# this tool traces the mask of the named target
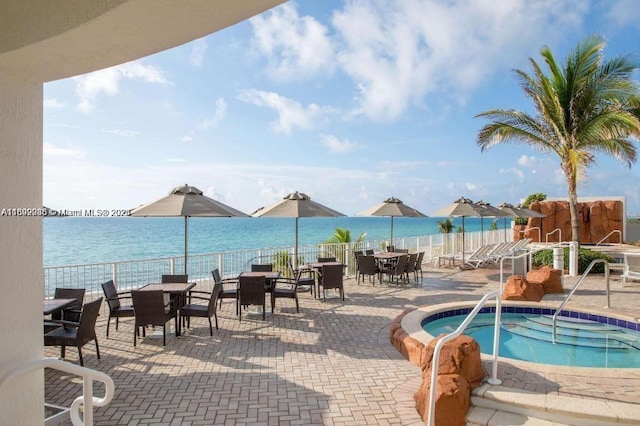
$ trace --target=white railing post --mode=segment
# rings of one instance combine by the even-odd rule
[[[440,352],[445,343],[457,337],[464,332],[466,328],[473,319],[490,298],[495,298],[496,302],[496,310],[494,330],[494,339],[492,363],[492,377],[487,381],[493,385],[498,385],[503,382],[497,378],[501,314],[501,306],[500,293],[493,291],[485,295],[468,315],[459,327],[453,332],[442,337],[437,343],[434,349],[432,363],[431,382],[429,398],[428,420],[427,421],[429,426],[435,425],[435,396],[439,366],[439,360]]]
[[[569,276],[578,276],[578,247],[577,243],[573,241],[569,243]]]

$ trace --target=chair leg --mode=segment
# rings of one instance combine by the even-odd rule
[[[94,338],[95,342],[97,358],[100,359],[100,355],[99,346],[97,338]]]
[[[139,332],[138,325],[134,325],[133,340],[133,344],[135,348],[136,345],[136,339]]]
[[[262,308],[263,317],[263,321],[266,320],[266,303],[263,303]]]
[[[218,324],[218,322],[217,313],[214,313],[214,314],[216,329],[217,330],[219,329]]]
[[[213,336],[213,330],[212,326],[211,319],[212,318],[208,317],[209,326],[210,330],[210,336]]]
[[[163,326],[163,347],[166,346],[166,323],[164,323]]]
[[[106,331],[106,336],[108,339],[109,335],[109,329],[111,316],[109,314],[108,319]]]
[[[119,317],[116,317],[116,331],[118,330],[119,322]]]
[[[299,313],[299,303],[298,298],[296,293],[295,297],[296,309],[297,313]]]
[[[61,358],[64,359],[65,357],[65,345],[61,345]]]
[[[274,311],[275,303],[275,299],[276,299],[272,291],[271,296],[271,312],[273,315]]]
[[[78,351],[79,359],[80,366],[84,366],[82,352],[81,346],[79,346],[77,347]]]

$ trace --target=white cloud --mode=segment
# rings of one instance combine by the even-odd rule
[[[335,153],[344,153],[352,151],[356,149],[357,144],[346,139],[341,140],[335,136],[331,135],[322,135],[322,144],[328,148],[330,152]]]
[[[251,89],[245,89],[239,94],[238,99],[251,104],[262,107],[267,107],[275,110],[278,115],[278,120],[272,123],[275,131],[280,133],[291,134],[294,128],[298,128],[307,130],[315,128],[327,115],[333,113],[333,109],[315,104],[310,104],[305,107],[296,101],[282,96],[276,93],[262,91]]]
[[[76,82],[76,94],[79,98],[79,102],[77,107],[81,112],[88,113],[93,109],[93,104],[96,98],[101,95],[114,96],[119,93],[119,86],[122,79],[133,80],[138,80],[155,84],[171,84],[165,76],[162,70],[151,65],[147,65],[140,61],[134,61],[117,66],[97,71],[73,78]]]
[[[602,2],[603,6],[611,8],[606,13],[606,17],[611,21],[611,25],[618,27],[624,27],[628,25],[638,27],[640,27],[640,9],[638,6],[637,0],[618,0],[614,2]]]
[[[76,159],[81,160],[85,158],[85,152],[81,150],[68,148],[64,148],[58,147],[50,143],[43,143],[43,152],[45,159]]]
[[[444,95],[444,99],[463,104],[471,90],[477,87],[497,70],[513,67],[539,48],[538,42],[542,37],[548,43],[554,42],[554,35],[546,32],[548,25],[565,27],[564,34],[578,27],[584,14],[589,6],[585,4],[563,3],[550,0],[531,2],[524,1],[496,2],[492,0],[470,0],[454,2],[426,1],[375,1],[353,0],[333,15],[333,24],[341,41],[338,56],[339,64],[352,80],[356,88],[358,105],[355,111],[377,121],[394,121],[412,104],[421,105],[426,102],[425,96],[431,94]]]
[[[294,4],[288,3],[264,14],[250,19],[254,32],[252,43],[257,50],[266,56],[269,62],[267,71],[271,77],[277,80],[288,80],[307,77],[319,73],[330,73],[333,67],[332,59],[334,54],[332,43],[328,35],[328,29],[314,18],[310,16],[299,17]]]
[[[189,58],[190,63],[196,67],[201,68],[202,64],[207,48],[207,44],[204,38],[196,39],[192,44],[192,49],[190,53]]]
[[[204,120],[201,124],[201,128],[207,129],[216,125],[223,120],[226,115],[227,105],[223,97],[219,97],[216,101],[216,108],[213,116]]]
[[[179,139],[182,142],[186,142],[184,143],[191,142],[193,139],[193,132],[190,133],[190,134],[183,136]]]
[[[60,109],[65,107],[66,105],[62,102],[60,101],[56,98],[51,98],[49,99],[45,99],[43,102],[43,107],[49,109]]]
[[[540,161],[537,157],[532,156],[522,155],[517,161],[518,165],[528,168],[533,168],[537,166],[535,165],[538,165]]]
[[[520,181],[524,180],[524,173],[520,170],[516,168],[503,168],[499,170],[500,175],[501,174],[512,174],[516,176]]]
[[[100,131],[104,133],[119,135],[117,136],[130,137],[135,136],[139,134],[139,132],[130,130],[126,130],[118,129],[106,130],[104,129]]]

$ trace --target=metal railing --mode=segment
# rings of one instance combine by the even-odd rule
[[[431,382],[429,399],[428,422],[429,426],[435,425],[435,396],[439,366],[439,360],[440,352],[444,344],[463,333],[466,328],[489,299],[494,298],[496,302],[495,313],[494,338],[492,362],[492,377],[487,380],[491,385],[498,385],[503,382],[497,378],[499,346],[501,318],[501,306],[500,293],[496,291],[487,294],[481,299],[458,328],[453,332],[441,338],[436,345],[434,349],[432,364]]]
[[[532,255],[540,251],[545,250],[552,249],[558,247],[567,247],[570,245],[567,243],[557,243],[547,247],[540,247],[534,248],[518,255],[505,255],[500,258],[500,293],[504,292],[504,261],[509,260],[514,261],[528,256],[528,270],[532,270],[533,257]]]
[[[119,291],[124,291],[137,288],[147,283],[157,281],[164,274],[182,273],[185,259],[181,256],[172,257],[87,264],[44,267],[45,289],[45,297],[52,297],[57,287],[85,288],[88,299],[102,294],[101,284],[110,280],[114,281]],[[188,272],[190,280],[207,284],[211,279],[211,270],[218,268],[223,277],[235,276],[244,270],[254,260],[263,263],[273,263],[276,269],[285,272],[288,268],[288,262],[294,254],[294,247],[272,247],[248,250],[190,255]],[[298,251],[299,264],[310,262],[319,257],[334,256],[347,265],[345,272],[348,277],[356,273],[354,251],[367,249],[384,250],[389,240],[370,240],[358,243],[338,244],[320,244],[299,246]],[[394,238],[394,246],[412,251],[425,251],[425,262],[440,255],[459,252],[462,248],[462,233],[451,234],[438,234],[401,238]],[[465,235],[465,251],[473,250],[480,245],[480,232],[470,232]],[[498,231],[484,231],[486,241],[499,242],[503,240],[503,233]]]
[[[622,244],[623,240],[622,239],[622,232],[619,230],[613,230],[603,238],[597,243],[596,244],[597,247],[599,245],[608,239],[609,237],[615,233],[618,233],[619,235],[619,244]]]
[[[70,418],[74,426],[82,425],[93,426],[93,407],[102,407],[108,405],[111,401],[114,395],[115,386],[113,380],[106,374],[98,371],[53,358],[44,358],[29,362],[13,369],[0,378],[0,388],[10,380],[25,374],[46,368],[50,368],[79,376],[83,378],[83,395],[76,398],[69,408]],[[105,395],[101,398],[93,397],[93,380],[101,381],[105,387]],[[82,405],[83,416],[80,415],[80,406]]]
[[[558,242],[562,242],[562,234],[561,229],[557,228],[552,231],[546,234],[545,237],[545,243],[548,243],[549,241],[549,236],[555,234],[557,231],[559,235],[558,239]]]
[[[601,263],[605,263],[605,278],[606,288],[607,304],[605,308],[610,308],[610,300],[609,271],[608,262],[604,259],[594,259],[588,266],[585,271],[556,311],[553,316],[552,325],[552,340],[555,345],[556,341],[556,326],[557,318],[564,307],[576,290],[581,283],[588,274],[595,264]]]
[[[538,227],[530,227],[532,228],[527,228],[523,230],[518,230],[516,231],[520,234],[522,234],[535,229],[538,231],[538,242],[541,242],[541,229]]]

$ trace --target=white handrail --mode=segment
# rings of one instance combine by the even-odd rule
[[[500,293],[495,291],[487,294],[482,298],[458,328],[453,332],[441,338],[436,345],[434,349],[432,364],[431,384],[430,388],[428,418],[428,425],[433,426],[435,423],[434,415],[435,405],[435,393],[437,385],[437,379],[439,367],[439,360],[440,352],[444,344],[449,341],[460,335],[490,298],[496,298],[496,310],[494,330],[494,338],[492,364],[492,377],[487,381],[493,385],[498,385],[503,382],[497,378],[499,345],[501,317],[501,306]]]
[[[606,288],[607,302],[606,309],[610,308],[609,268],[608,263],[605,259],[594,259],[589,265],[585,271],[556,311],[553,316],[552,326],[553,324],[552,333],[552,340],[555,345],[556,341],[556,324],[557,318],[560,313],[570,298],[574,293],[583,280],[588,274],[594,265],[598,263],[605,263],[605,276]]]
[[[518,230],[519,234],[525,233],[531,230],[537,229],[538,231],[538,242],[541,242],[541,229],[538,227],[530,227],[532,228],[527,228],[523,230]]]
[[[612,234],[617,233],[619,234],[619,244],[622,244],[622,233],[621,231],[616,229],[612,231],[608,234],[596,244],[596,246],[600,245],[603,242],[609,238]]]
[[[502,295],[504,284],[504,259],[513,260],[518,259],[523,257],[530,256],[540,251],[545,250],[552,249],[558,247],[567,247],[570,245],[568,243],[564,243],[556,243],[550,246],[540,247],[526,252],[518,255],[505,255],[500,258],[500,292]],[[529,257],[529,270],[531,269],[532,263],[532,257]]]
[[[549,235],[553,235],[554,233],[558,232],[559,236],[559,241],[557,242],[562,242],[562,233],[560,228],[557,228],[552,231],[546,234],[545,237],[545,243],[546,243],[550,242],[548,240]]]
[[[107,374],[91,369],[53,358],[41,358],[11,369],[0,378],[0,389],[7,381],[27,373],[46,368],[50,368],[83,377],[83,395],[76,398],[71,405],[70,410],[70,414],[71,420],[74,426],[84,425],[93,426],[93,406],[102,407],[108,405],[113,398],[115,388],[113,380]],[[105,393],[103,398],[93,397],[93,379],[102,382],[105,386]],[[80,417],[80,405],[83,405],[84,419]]]

